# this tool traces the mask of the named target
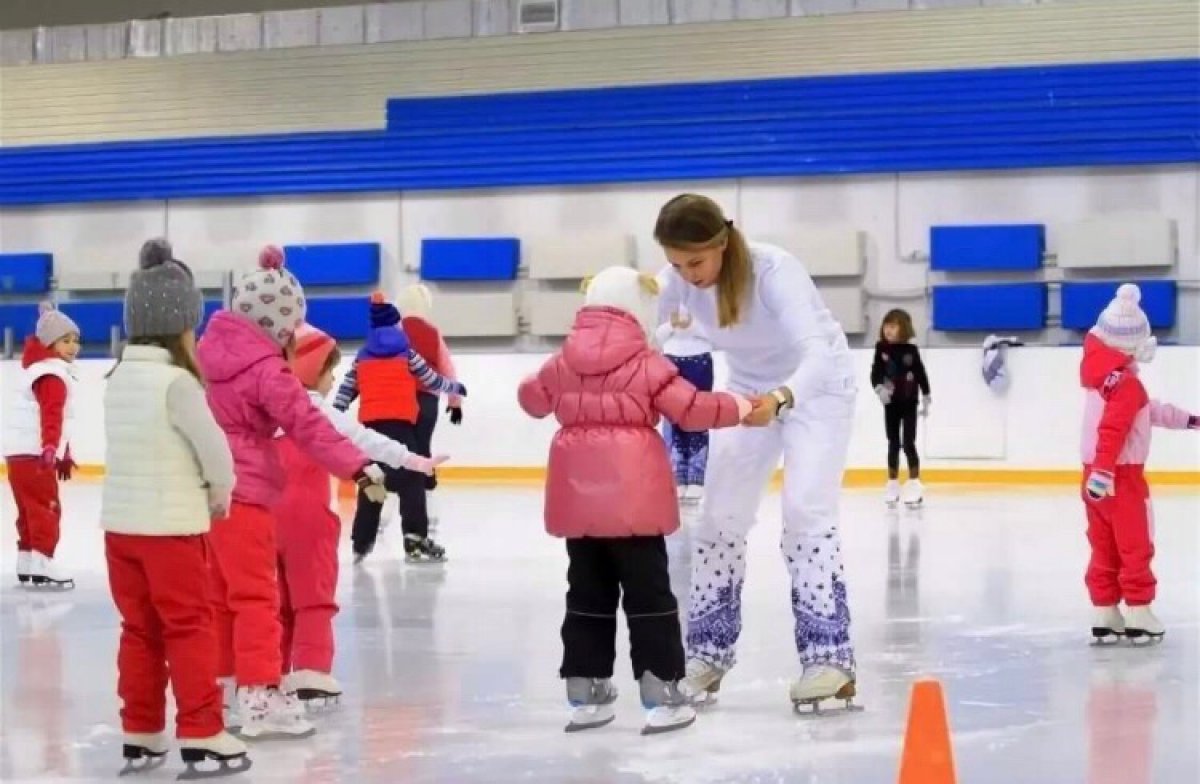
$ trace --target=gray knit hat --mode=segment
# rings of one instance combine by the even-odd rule
[[[202,293],[196,288],[191,270],[182,262],[173,257],[172,247],[166,239],[156,238],[144,242],[139,255],[139,270],[133,273],[125,297],[124,320],[128,338],[177,335],[199,326],[203,309]]]
[[[56,309],[53,303],[47,301],[39,304],[39,316],[35,330],[36,337],[44,346],[49,347],[62,338],[70,334],[81,334],[78,325],[64,313]]]

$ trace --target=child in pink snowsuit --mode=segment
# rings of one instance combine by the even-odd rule
[[[281,503],[276,507],[279,588],[281,600],[283,691],[305,701],[340,696],[341,688],[331,674],[334,651],[333,619],[339,609],[334,597],[338,576],[337,550],[341,531],[341,519],[332,511],[331,475],[328,469],[315,461],[293,437],[283,435],[278,441],[287,483]],[[343,436],[348,438],[370,458],[394,469],[405,469],[430,475],[445,456],[425,457],[411,452],[402,444],[359,424],[354,417],[336,409],[327,398],[333,386],[333,374],[342,357],[333,338],[320,330],[306,324],[296,331],[295,352],[290,365],[314,404]]]
[[[598,727],[613,721],[616,690],[611,681],[615,657],[616,613],[622,591],[630,635],[634,672],[649,716],[644,733],[662,732],[689,726],[696,716],[676,686],[684,674],[684,656],[676,600],[670,589],[665,537],[679,529],[680,517],[672,469],[663,440],[656,431],[661,413],[683,430],[704,430],[735,425],[752,409],[748,400],[731,394],[701,392],[681,377],[678,368],[648,345],[647,335],[653,328],[657,282],[631,268],[608,268],[587,284],[585,307],[580,310],[563,348],[520,385],[519,402],[524,411],[537,419],[554,413],[561,426],[551,445],[545,499],[545,526],[550,535],[566,538],[569,561],[566,617],[562,629],[564,656],[560,674],[567,682],[568,700],[575,709],[568,731]]]
[[[1149,606],[1155,597],[1156,580],[1150,566],[1155,551],[1152,540],[1149,487],[1143,472],[1149,453],[1152,428],[1200,429],[1200,417],[1150,398],[1138,375],[1138,364],[1152,361],[1156,345],[1146,316],[1139,306],[1140,291],[1136,285],[1124,284],[1085,339],[1079,378],[1086,391],[1082,444],[1084,499],[1088,522],[1087,534],[1092,550],[1085,581],[1095,610],[1092,632],[1097,643],[1116,643],[1123,635],[1135,644],[1160,640],[1166,631]],[[1123,598],[1128,613],[1123,617],[1118,606]]]

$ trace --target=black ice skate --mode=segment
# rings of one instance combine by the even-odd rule
[[[854,705],[853,700],[857,693],[854,678],[839,667],[824,665],[813,665],[805,668],[803,675],[790,685],[789,694],[797,714],[814,716],[822,713],[821,702],[831,699],[843,701],[843,712],[861,711],[862,707]]]
[[[421,537],[413,534],[409,534],[404,537],[405,560],[409,564],[437,564],[447,561],[444,548],[428,537]]]
[[[117,776],[122,777],[144,773],[157,769],[165,763],[168,750],[167,742],[163,733],[125,733],[123,741],[123,757],[126,763]]]
[[[181,757],[187,769],[176,778],[182,781],[199,780],[229,776],[248,771],[252,766],[245,744],[227,732],[222,732],[210,738],[181,740]],[[198,766],[209,762],[216,762],[216,768],[207,766],[203,768]]]

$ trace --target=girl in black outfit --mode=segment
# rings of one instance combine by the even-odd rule
[[[902,309],[892,309],[883,319],[871,369],[871,384],[885,408],[885,427],[888,443],[888,480],[884,500],[892,507],[902,498],[908,506],[919,506],[923,500],[923,488],[919,479],[920,467],[916,443],[917,417],[927,415],[931,401],[929,381],[918,348],[910,342],[915,335],[910,315]],[[902,494],[898,480],[899,468],[899,454],[902,448],[906,457],[909,477]],[[922,403],[918,412],[919,395]]]

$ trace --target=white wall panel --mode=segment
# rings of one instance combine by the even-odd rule
[[[366,41],[365,25],[366,27],[365,10],[363,6],[338,7],[322,8],[317,11],[318,21],[318,40],[321,45],[344,45],[361,44]]]
[[[513,0],[472,0],[473,6],[473,29],[474,35],[483,37],[512,34],[515,27],[514,21],[516,12],[516,7]]]
[[[530,333],[539,336],[562,336],[568,333],[578,311],[584,303],[584,296],[578,291],[535,291],[527,291],[524,298],[526,313],[530,323]]]
[[[1113,214],[1055,227],[1054,237],[1055,244],[1051,249],[1057,256],[1058,267],[1066,268],[1161,267],[1172,267],[1176,260],[1176,229],[1173,221],[1163,215],[1131,214]]]
[[[453,38],[466,38],[472,35],[472,16],[473,12],[471,0],[442,0],[431,2],[424,2],[424,39],[431,40]]]
[[[295,10],[268,12],[263,14],[263,47],[269,49],[315,46],[319,41],[319,32],[318,9],[299,9]]]
[[[671,23],[670,0],[620,0],[618,8],[620,26],[655,25],[662,25]]]
[[[406,2],[402,3],[374,3],[366,6],[366,42],[373,43],[419,40],[423,38],[424,18],[423,4],[419,2]]]
[[[0,210],[0,252],[10,253],[33,252],[48,252],[53,253],[55,272],[90,273],[112,271],[128,272],[136,267],[139,249],[144,240],[164,233],[166,229],[165,205],[161,202],[137,202],[137,203],[10,209]]]

